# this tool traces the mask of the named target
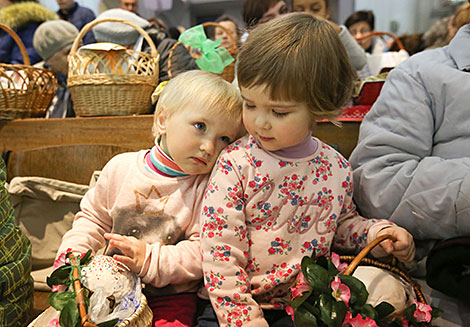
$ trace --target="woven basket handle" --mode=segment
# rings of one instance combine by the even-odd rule
[[[361,40],[366,39],[373,36],[377,36],[386,35],[392,38],[397,44],[400,50],[406,50],[403,44],[399,38],[395,35],[391,33],[387,32],[373,31],[374,32],[369,32],[360,38],[356,39],[359,40]]]
[[[344,275],[351,275],[364,257],[376,246],[386,239],[391,239],[392,241],[396,241],[395,237],[389,234],[385,234],[378,237],[364,248],[361,251],[354,259],[349,265],[347,269],[345,270]]]
[[[85,25],[80,32],[74,41],[74,42],[70,51],[70,55],[74,55],[77,50],[79,44],[82,39],[89,30],[96,25],[103,22],[117,22],[125,24],[130,26],[136,29],[145,39],[151,47],[151,53],[152,57],[157,57],[158,53],[154,43],[148,34],[140,27],[132,22],[117,18],[101,18],[103,19],[98,19],[91,22]]]
[[[24,66],[25,65],[30,66],[30,60],[23,42],[21,40],[15,31],[6,25],[0,23],[0,28],[7,32],[13,39],[15,41],[19,48],[23,57]]]
[[[230,49],[226,49],[230,52],[230,51],[234,52],[237,50],[237,46],[235,38],[233,37],[231,33],[227,28],[220,24],[215,22],[206,22],[201,25],[205,27],[209,26],[218,27],[224,30],[230,40],[231,44],[232,42],[232,46]],[[172,48],[170,50],[168,60],[168,75],[171,80],[173,74],[172,74],[171,70],[173,53],[177,47],[177,46],[182,45],[182,42],[178,41],[178,42],[174,44]]]
[[[78,269],[77,267],[73,267],[73,277],[74,279],[73,284],[73,288],[75,292],[76,298],[76,302],[78,307],[81,320],[81,326],[84,327],[98,327],[88,321],[88,315],[86,311],[84,299],[80,281],[79,278],[79,274]],[[70,260],[73,265],[76,265],[76,259],[73,255],[70,259]]]

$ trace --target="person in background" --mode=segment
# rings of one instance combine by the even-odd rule
[[[137,14],[138,10],[139,4],[138,0],[120,0],[120,3],[119,8],[132,12],[136,14]]]
[[[342,43],[345,48],[351,64],[354,69],[358,71],[365,67],[367,62],[366,55],[364,51],[353,38],[346,28],[345,26],[340,26],[329,20],[330,16],[330,10],[328,0],[293,0],[292,3],[294,12],[305,12],[328,21],[335,29],[339,36]]]
[[[106,11],[100,14],[97,18],[120,18],[131,22],[146,30],[154,42],[160,56],[159,63],[159,80],[160,82],[169,80],[168,67],[169,52],[173,46],[177,41],[168,37],[168,33],[155,25],[150,25],[148,21],[133,13],[119,8],[115,8]],[[96,25],[92,29],[95,37],[98,42],[110,42],[122,45],[135,50],[150,53],[150,46],[145,40],[139,41],[142,39],[138,31],[133,27],[121,23],[111,22],[107,22]],[[194,60],[184,46],[178,46],[173,53],[172,62],[172,72],[173,76],[185,71],[198,69]]]
[[[273,19],[289,12],[289,10],[286,1],[282,0],[244,0],[243,5],[242,14],[246,29],[249,30],[255,28],[258,24],[267,22]],[[246,38],[247,34],[245,35],[242,41]]]
[[[466,3],[462,5],[456,10],[456,11],[449,22],[448,29],[448,33],[447,42],[450,42],[455,36],[458,30],[463,26],[467,24],[470,24],[470,3]]]
[[[76,253],[83,253],[90,249],[94,251],[104,248],[108,239],[110,251],[105,254],[111,255],[141,277],[146,286],[143,291],[153,312],[152,327],[192,327],[196,306],[196,292],[201,282],[202,274],[199,236],[200,232],[200,207],[210,172],[223,148],[238,138],[242,130],[241,115],[242,100],[237,89],[217,75],[203,71],[184,72],[168,82],[160,95],[154,117],[153,132],[156,138],[153,149],[121,154],[111,159],[103,169],[95,186],[86,193],[80,205],[81,210],[76,214],[72,229],[64,235],[56,257],[69,248]]]
[[[201,251],[205,288],[210,300],[200,305],[202,314],[197,318],[197,327],[233,326],[280,327],[293,326],[293,321],[283,309],[289,298],[289,288],[294,286],[303,256],[319,255],[328,256],[333,248],[345,251],[358,251],[383,233],[397,236],[396,242],[383,242],[371,252],[377,257],[393,253],[399,260],[410,261],[414,254],[414,246],[410,233],[388,221],[367,220],[357,214],[352,198],[352,172],[348,163],[338,152],[312,135],[318,119],[328,119],[334,122],[341,113],[341,108],[351,95],[355,75],[342,44],[334,28],[324,20],[302,13],[292,13],[259,25],[251,31],[238,56],[238,79],[243,102],[243,122],[248,134],[223,150],[210,177],[201,207]]]
[[[241,31],[236,20],[228,15],[223,15],[218,17],[215,22],[220,24],[228,30],[235,41],[235,45],[239,48],[240,44]],[[221,46],[230,49],[233,45],[225,30],[219,27],[215,27],[215,39],[222,38]]]
[[[88,23],[95,19],[95,15],[91,9],[83,7],[73,0],[57,0],[57,4],[59,5],[59,9],[57,13],[61,19],[69,22],[73,24],[79,31]],[[90,31],[82,38],[83,44],[88,44],[96,42],[92,33]]]
[[[45,21],[58,19],[57,15],[35,1],[9,0],[7,5],[0,9],[0,23],[6,25],[15,31],[23,42],[32,65],[42,60],[36,51],[33,46],[33,35],[38,26]],[[0,62],[10,64],[24,64],[23,57],[17,44],[10,35],[4,34],[0,41]]]
[[[54,20],[43,23],[39,26],[34,35],[33,42],[34,47],[44,61],[44,66],[50,69],[56,73],[58,81],[58,89],[55,97],[47,113],[47,118],[57,118],[74,117],[75,115],[69,89],[67,87],[68,63],[67,57],[70,52],[73,43],[79,32],[77,28],[69,22],[61,20]]]
[[[378,98],[362,122],[358,142],[350,157],[350,161],[354,171],[355,201],[362,214],[367,217],[375,217],[387,219],[409,230],[417,241],[417,259],[425,257],[436,241],[470,234],[470,137],[468,105],[470,101],[470,24],[462,27],[447,46],[421,52],[406,60],[390,72]]]
[[[30,241],[16,224],[15,219],[13,206],[11,204],[6,186],[6,166],[4,160],[0,156],[0,280],[1,284],[0,309],[0,326],[26,326],[29,321],[33,306],[33,280],[30,275],[32,264],[31,253],[32,249]]]
[[[382,53],[387,51],[387,45],[385,41],[380,37],[374,36],[367,38],[361,39],[364,35],[375,30],[375,17],[372,11],[364,11],[357,11],[350,15],[346,20],[344,24],[358,44],[368,53],[373,54]]]

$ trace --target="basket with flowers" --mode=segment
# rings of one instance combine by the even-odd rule
[[[49,326],[74,327],[99,327],[150,326],[152,321],[152,313],[147,304],[146,298],[141,292],[141,285],[139,277],[125,266],[109,256],[101,255],[91,256],[91,249],[87,253],[80,255],[73,254],[70,248],[56,260],[66,263],[57,268],[47,279],[48,285],[53,289],[48,299],[53,309],[54,318],[50,320],[50,315],[46,315]]]
[[[394,238],[389,235],[383,235],[363,249],[360,254],[353,259],[349,265],[339,259],[345,258],[348,262],[350,257],[341,257],[334,253],[328,258],[323,256],[315,257],[304,257],[301,263],[301,271],[298,276],[295,287],[291,288],[292,300],[287,306],[287,311],[294,321],[296,327],[306,326],[311,327],[320,326],[337,327],[341,326],[394,327],[418,327],[431,326],[431,321],[440,315],[442,311],[427,304],[425,299],[418,286],[401,270],[396,267],[381,263],[376,260],[364,258],[370,250],[386,238]],[[359,264],[376,266],[378,270],[389,269],[402,282],[406,283],[415,292],[414,296],[407,296],[407,300],[401,300],[404,308],[398,311],[388,302],[373,303],[369,297],[369,291],[365,284],[352,274]],[[386,292],[391,288],[384,288],[381,292]]]

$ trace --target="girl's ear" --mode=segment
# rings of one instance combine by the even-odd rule
[[[158,115],[157,119],[156,124],[159,136],[160,135],[165,135],[166,133],[166,129],[167,115],[164,110]]]

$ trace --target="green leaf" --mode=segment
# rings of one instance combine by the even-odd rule
[[[318,256],[316,260],[316,264],[317,264],[323,268],[327,270],[328,270],[328,261],[326,257],[324,256]]]
[[[80,260],[80,264],[82,265],[86,265],[90,262],[92,258],[91,257],[92,251],[90,250],[92,249],[88,250],[84,256]]]
[[[304,293],[300,296],[299,296],[294,299],[293,300],[290,305],[295,310],[301,306],[309,297],[312,293],[311,289],[310,291]]]
[[[302,272],[304,275],[305,277],[305,271],[304,271],[307,266],[307,265],[314,264],[315,264],[315,260],[314,259],[310,257],[304,256],[301,261],[301,266]]]
[[[378,319],[382,319],[389,315],[390,314],[395,310],[394,306],[387,302],[382,302],[376,306],[375,309],[376,310],[378,315]]]
[[[324,292],[328,292],[330,285],[330,277],[326,269],[316,264],[310,264],[305,267],[305,271],[304,276],[311,286],[313,291]]]
[[[443,314],[443,310],[436,307],[432,307],[431,315],[432,319],[434,319],[439,317]]]
[[[47,284],[51,287],[54,285],[70,285],[71,281],[70,280],[70,272],[71,266],[67,265],[64,265],[54,270],[51,275],[47,278]]]
[[[335,276],[339,274],[339,272],[335,266],[330,259],[329,261],[328,259],[328,271],[331,276]]]
[[[374,320],[376,320],[378,315],[377,312],[373,306],[369,304],[366,304],[362,306],[361,310],[361,314],[364,316],[369,317]]]
[[[342,326],[346,313],[347,309],[346,304],[342,301],[337,301],[330,295],[320,294],[320,301],[319,305],[320,311],[320,318],[327,326],[332,327],[338,327]]]
[[[64,307],[61,312],[59,319],[59,322],[62,327],[75,327],[79,321],[80,319],[79,313],[77,305],[74,301],[69,301]]]
[[[300,307],[299,309],[295,311],[294,319],[294,323],[295,327],[316,327],[318,326],[316,317],[304,307]]]
[[[105,322],[103,322],[97,325],[99,327],[112,327],[116,325],[116,324],[119,320],[120,319],[116,318]]]
[[[351,298],[350,298],[349,302],[352,307],[352,305],[363,306],[366,302],[369,294],[364,284],[360,280],[353,276],[347,275],[339,275],[341,282],[348,286],[350,290],[351,294]]]
[[[65,306],[71,301],[75,304],[75,293],[71,291],[66,291],[68,292],[54,292],[49,294],[48,299],[49,304],[53,307],[58,311],[62,311]]]

